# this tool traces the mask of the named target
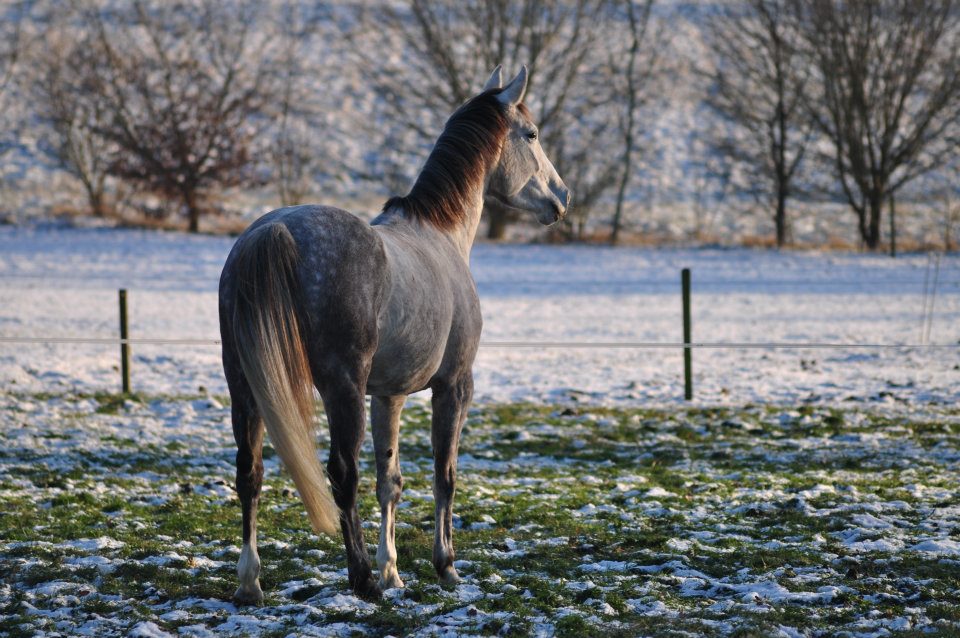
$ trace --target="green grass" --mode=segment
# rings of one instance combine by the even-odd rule
[[[888,538],[906,548],[958,523],[956,483],[960,412],[949,410],[919,419],[804,406],[793,411],[764,407],[665,410],[561,408],[518,404],[473,407],[462,439],[455,538],[465,584],[454,591],[437,586],[432,569],[433,511],[431,487],[430,410],[415,405],[404,412],[400,452],[407,495],[398,514],[398,565],[408,588],[397,598],[377,602],[371,610],[333,608],[330,599],[348,593],[340,540],[312,535],[291,484],[268,447],[266,486],[258,513],[265,607],[244,610],[260,636],[287,636],[303,623],[320,627],[340,622],[367,635],[403,635],[439,622],[463,634],[522,635],[549,626],[557,636],[711,635],[762,636],[785,626],[817,635],[859,630],[859,623],[909,617],[914,632],[923,624],[931,635],[954,635],[960,625],[960,577],[956,557],[879,550],[855,551],[855,541]],[[201,397],[35,396],[28,400],[63,403],[64,420],[15,409],[0,415],[5,446],[0,451],[0,571],[9,587],[0,591],[0,637],[72,630],[92,621],[102,635],[125,635],[137,622],[150,620],[169,633],[193,624],[226,635],[235,610],[227,605],[235,587],[241,515],[236,496],[223,486],[233,482],[233,449],[226,403],[203,408]],[[838,587],[834,597],[814,603],[744,598],[741,588],[749,583],[775,585],[788,594]],[[363,521],[379,520],[368,441],[362,461],[360,510]],[[199,402],[189,424],[158,415],[187,401]],[[889,529],[865,529],[852,539],[856,516],[868,513],[892,525]],[[108,549],[85,551],[75,540],[112,538]],[[72,610],[65,618],[46,617],[64,604]],[[145,418],[147,441],[130,429]],[[378,529],[365,529],[372,557]],[[175,435],[149,438],[168,427]],[[859,437],[885,435],[866,444]]]

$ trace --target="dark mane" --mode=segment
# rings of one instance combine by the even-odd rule
[[[384,212],[396,207],[402,208],[406,217],[428,222],[441,229],[448,229],[463,221],[469,195],[478,186],[489,166],[499,154],[508,126],[503,106],[496,97],[500,90],[495,89],[483,93],[466,102],[450,117],[410,192],[405,196],[393,196],[383,206]]]

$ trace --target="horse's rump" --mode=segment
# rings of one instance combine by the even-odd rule
[[[315,531],[334,535],[337,528],[338,512],[316,452],[313,415],[314,411],[312,377],[303,335],[303,303],[298,274],[298,252],[296,243],[285,224],[273,223],[259,226],[247,235],[234,256],[232,273],[232,340],[245,377],[249,385],[274,447],[294,480]]]

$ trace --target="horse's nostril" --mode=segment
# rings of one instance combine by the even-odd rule
[[[554,221],[557,221],[563,218],[567,209],[555,203],[553,204],[554,214]]]

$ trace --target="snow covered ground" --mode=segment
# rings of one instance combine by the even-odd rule
[[[481,293],[485,342],[677,342],[681,340],[680,268],[692,268],[694,342],[819,342],[867,344],[915,344],[920,340],[925,279],[933,277],[925,254],[897,258],[853,254],[776,252],[741,249],[657,249],[479,244],[473,249],[473,270]],[[0,228],[0,337],[117,337],[117,288],[129,288],[132,337],[218,339],[216,289],[219,272],[233,239],[120,229]],[[880,402],[916,404],[953,403],[960,397],[958,348],[726,349],[696,349],[693,359],[697,404]],[[579,401],[592,404],[661,405],[682,401],[682,356],[679,349],[652,349],[488,346],[481,349],[475,369],[478,401]],[[0,343],[0,383],[5,389],[26,392],[75,390],[106,391],[118,389],[118,348],[114,345]],[[136,391],[158,394],[225,392],[217,346],[212,345],[139,345],[134,348],[133,384]],[[942,257],[930,335],[932,343],[957,345],[960,307],[960,257]]]
[[[430,557],[434,521],[429,411],[417,405],[404,410],[399,451],[405,485],[397,516],[398,564],[406,589],[391,589],[381,601],[362,601],[350,593],[340,539],[314,535],[276,454],[266,454],[266,482],[260,509],[259,532],[265,605],[239,608],[233,604],[241,515],[232,485],[234,448],[229,426],[229,408],[212,399],[119,400],[115,397],[28,397],[0,394],[0,572],[0,636],[190,638],[308,636],[680,636],[794,636],[875,638],[913,629],[912,635],[955,636],[960,622],[960,502],[955,487],[960,458],[960,413],[890,418],[859,409],[769,407],[650,410],[488,405],[471,409],[461,446],[454,522],[460,585],[446,590],[437,585]],[[360,512],[371,554],[376,547],[379,512],[373,491],[373,457],[369,434],[361,458]]]
[[[134,350],[134,398],[84,393],[119,389],[117,344],[13,343],[7,337],[117,337],[117,288],[128,287],[133,337],[217,339],[216,280],[232,239],[134,231],[0,228],[0,498],[7,514],[0,522],[0,635],[62,636],[493,635],[683,635],[880,636],[904,630],[953,632],[957,627],[960,504],[955,487],[960,457],[956,348],[726,349],[695,350],[696,402],[709,408],[683,408],[681,352],[671,349],[483,347],[476,368],[479,405],[471,409],[461,445],[455,526],[462,584],[450,591],[437,586],[429,559],[433,528],[429,410],[416,399],[404,410],[400,456],[406,485],[398,514],[399,569],[408,587],[374,603],[350,595],[340,539],[314,536],[274,452],[269,453],[259,528],[266,605],[241,609],[231,604],[240,531],[228,406],[216,397],[148,396],[225,392],[216,345],[137,345]],[[679,270],[689,266],[694,280],[694,339],[706,342],[806,342],[914,345],[919,339],[928,258],[753,251],[478,245],[473,260],[485,317],[484,342],[677,342],[680,338]],[[940,263],[930,341],[956,345],[960,259],[947,255]],[[376,542],[377,514],[369,433],[361,457],[360,511],[369,543]],[[320,428],[321,451],[330,449],[325,427]]]

